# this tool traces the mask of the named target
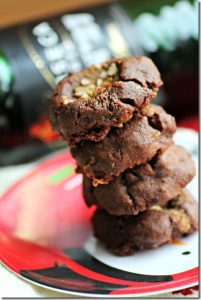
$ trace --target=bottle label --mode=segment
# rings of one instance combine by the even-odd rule
[[[29,23],[21,26],[4,30],[0,34],[1,46],[10,64],[14,79],[12,87],[14,92],[21,96],[17,98],[23,114],[20,118],[23,122],[25,128],[29,127],[32,123],[37,121],[38,117],[44,109],[44,104],[50,96],[56,85],[65,75],[79,70],[90,65],[102,62],[112,57],[118,57],[127,56],[133,53],[141,53],[136,49],[135,39],[133,39],[133,24],[126,12],[118,3],[97,6],[74,13],[68,13],[41,21]]]
[[[96,8],[92,9],[87,12],[65,14],[59,17],[40,22],[31,26],[23,26],[18,29],[18,33],[22,43],[37,69],[52,88],[68,73],[79,71],[84,67],[94,64],[102,62],[112,57],[118,57],[127,56],[132,53],[131,47],[125,39],[120,24],[118,16],[122,19],[122,11],[120,6],[116,4],[107,6]]]

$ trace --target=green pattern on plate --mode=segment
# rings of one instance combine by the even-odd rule
[[[49,177],[48,175],[48,183],[53,184],[57,184],[67,179],[70,175],[74,174],[74,167],[73,165],[70,165],[63,167],[58,170],[50,175]]]

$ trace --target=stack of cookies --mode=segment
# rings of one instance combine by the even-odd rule
[[[51,109],[51,119],[53,126],[63,138],[69,142],[71,152],[77,163],[77,172],[84,174],[83,185],[83,194],[88,206],[96,204],[97,208],[92,219],[95,236],[107,246],[114,253],[120,255],[132,254],[136,249],[140,250],[156,248],[163,244],[193,232],[197,229],[197,212],[196,203],[192,197],[184,188],[191,180],[195,173],[195,167],[190,155],[185,149],[174,144],[172,138],[176,130],[175,118],[166,113],[162,107],[150,103],[156,96],[159,88],[162,84],[159,71],[150,59],[146,57],[129,57],[127,58],[113,59],[102,64],[92,66],[80,72],[69,75],[60,82],[54,94]]]

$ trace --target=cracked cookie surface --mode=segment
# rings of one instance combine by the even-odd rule
[[[134,168],[126,170],[113,180],[106,185],[98,185],[97,187],[93,187],[91,180],[85,177],[83,181],[83,192],[85,200],[88,206],[95,205],[99,208],[104,209],[109,213],[115,215],[136,215],[155,205],[164,205],[171,199],[177,196],[181,191],[191,180],[195,174],[195,167],[190,155],[187,150],[180,146],[172,145],[164,151],[164,152],[153,157],[152,160]]]
[[[100,209],[96,210],[96,211],[92,218],[92,222],[95,236],[112,252],[117,255],[131,255],[137,250],[153,249],[170,242],[183,236],[187,236],[198,229],[197,203],[187,191],[183,190],[181,194],[174,199],[169,201],[167,205],[163,207],[159,206],[153,207],[144,212],[143,212],[136,216],[114,216],[109,214],[105,211]]]
[[[75,143],[81,140],[101,141],[106,137],[112,127],[120,127],[131,119],[136,112],[149,103],[152,99],[156,97],[157,91],[162,84],[161,78],[157,68],[149,58],[145,57],[134,56],[125,58],[113,59],[102,64],[98,65],[94,65],[84,70],[65,77],[58,85],[52,99],[50,111],[50,119],[53,126],[63,138],[67,140],[71,143]]]

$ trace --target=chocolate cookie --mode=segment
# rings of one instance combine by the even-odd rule
[[[152,160],[145,163],[132,169],[129,169],[122,173],[112,181],[106,185],[98,185],[97,187],[93,187],[91,180],[85,177],[83,181],[83,191],[84,197],[88,206],[95,204],[100,208],[104,209],[109,213],[115,215],[136,215],[140,212],[142,212],[154,205],[164,205],[171,199],[175,198],[181,191],[191,180],[195,174],[195,167],[190,155],[183,147],[172,145],[162,153],[155,156]]]
[[[66,77],[59,83],[53,96],[50,112],[50,118],[53,126],[63,138],[67,140],[71,143],[78,142],[83,139],[95,141],[99,141],[103,140],[110,130],[111,127],[121,127],[123,123],[129,121],[133,116],[133,114],[155,97],[158,89],[162,84],[161,78],[157,68],[149,58],[145,57],[126,57],[128,58],[113,59],[100,65],[94,65],[82,71],[73,74]]]
[[[121,128],[111,130],[110,132],[103,141],[94,143],[95,142],[84,140],[72,147],[71,150],[72,154],[77,161],[78,167],[77,171],[82,173],[87,177],[93,179],[93,186],[103,183],[107,183],[113,179],[113,176],[117,176],[126,169],[131,168],[146,162],[159,152],[167,148],[172,142],[172,136],[176,129],[175,119],[164,111],[160,106],[154,105],[150,105],[143,109],[141,113],[137,113],[134,117]]]
[[[143,250],[156,248],[175,239],[188,235],[198,229],[197,203],[187,191],[183,191],[179,196],[172,200],[164,207],[156,206],[136,216],[114,216],[107,213],[106,211],[97,209],[92,219],[95,236],[109,248],[114,253],[118,255],[130,255],[136,250]]]

